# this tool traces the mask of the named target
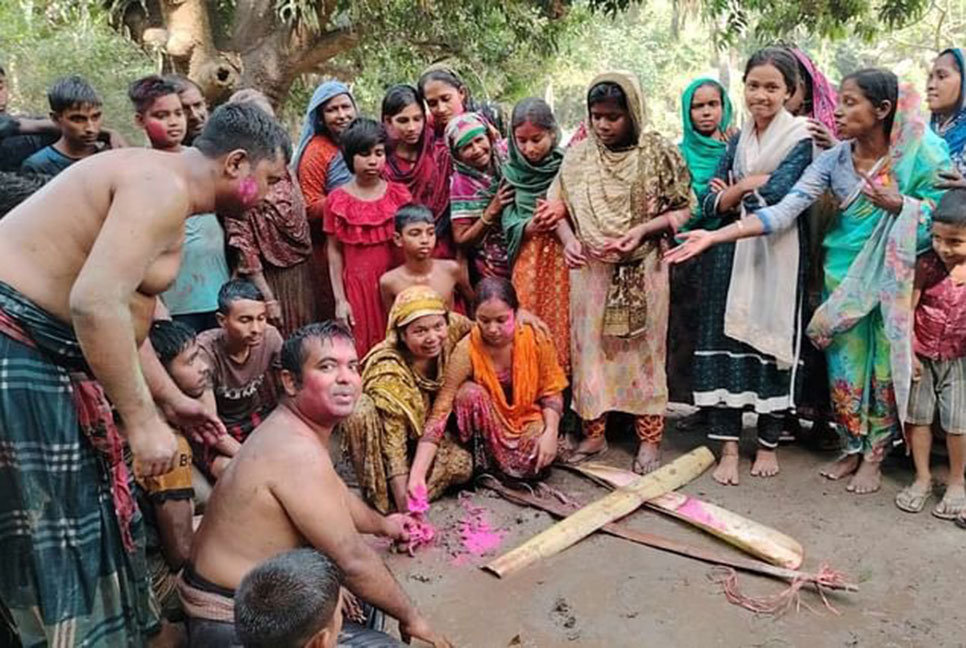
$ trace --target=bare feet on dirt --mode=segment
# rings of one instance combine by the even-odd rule
[[[755,460],[751,469],[751,475],[761,477],[771,477],[777,475],[780,470],[776,451],[759,448],[756,453]]]
[[[846,490],[856,494],[868,494],[873,493],[879,490],[881,483],[881,476],[880,463],[862,460],[858,468],[847,486]]]
[[[604,436],[590,438],[585,438],[568,454],[563,458],[563,462],[567,464],[573,464],[580,463],[606,451],[608,446]]]
[[[661,459],[660,444],[641,442],[636,457],[633,462],[632,468],[633,472],[641,475],[648,474],[661,466]]]
[[[828,463],[822,466],[819,473],[824,477],[830,480],[838,480],[854,473],[858,468],[861,457],[857,454],[849,454],[833,462]]]
[[[738,469],[739,461],[738,446],[737,442],[728,441],[724,443],[718,465],[712,475],[714,480],[723,485],[739,485],[739,480]]]

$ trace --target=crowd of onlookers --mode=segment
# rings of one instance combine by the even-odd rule
[[[834,87],[797,48],[768,47],[750,57],[743,76],[746,122],[735,131],[729,93],[713,79],[696,79],[682,96],[683,140],[675,145],[647,127],[644,93],[633,73],[602,73],[588,86],[586,119],[565,149],[551,106],[536,97],[517,102],[507,120],[495,104],[479,104],[453,70],[433,66],[413,85],[395,85],[386,91],[379,120],[362,116],[347,84],[321,83],[310,101],[290,165],[263,190],[250,177],[236,186],[242,214],[196,213],[186,219],[176,280],[160,296],[142,353],[154,354],[178,389],[225,428],[215,439],[179,433],[173,470],[137,478],[136,496],[147,525],[146,557],[154,603],[169,622],[191,617],[232,624],[190,597],[225,594],[192,566],[197,516],[213,499],[215,510],[202,524],[202,544],[216,536],[238,483],[218,487],[255,435],[285,402],[337,426],[370,513],[354,509],[355,526],[401,540],[394,518],[487,470],[513,482],[542,479],[553,461],[580,462],[607,450],[606,431],[625,421],[640,441],[631,468],[642,475],[660,466],[666,407],[672,397],[699,406],[694,420],[722,445],[715,480],[737,486],[743,412],[757,414],[757,445],[751,476],[777,476],[779,442],[807,419],[814,431],[836,432],[842,457],[821,472],[856,493],[876,492],[885,453],[904,439],[915,461],[917,479],[895,498],[900,510],[921,512],[934,491],[929,462],[934,423],[945,432],[951,467],[943,496],[931,512],[965,526],[966,380],[966,69],[962,50],[946,50],[934,62],[927,90],[928,118],[917,94],[886,69],[857,70]],[[330,646],[364,630],[341,627],[340,557],[300,549],[269,558],[231,589],[236,639],[247,646]],[[5,214],[81,160],[128,144],[104,124],[99,94],[79,76],[58,80],[49,88],[49,119],[9,114],[4,72],[0,67],[0,213]],[[134,118],[154,150],[177,156],[203,138],[210,111],[200,88],[186,77],[150,75],[129,86]],[[348,365],[345,391],[315,405],[300,395],[314,389],[300,373],[307,335],[333,345],[351,329],[352,359],[317,360],[320,375]],[[272,104],[256,89],[244,89],[227,101],[274,117]],[[345,326],[322,333],[312,323],[335,319]],[[346,397],[351,399],[344,414],[328,416]]]

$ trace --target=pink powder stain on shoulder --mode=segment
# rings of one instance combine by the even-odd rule
[[[723,531],[727,528],[724,522],[716,518],[711,511],[706,508],[705,503],[690,497],[687,497],[684,503],[675,509],[677,513],[715,530]]]

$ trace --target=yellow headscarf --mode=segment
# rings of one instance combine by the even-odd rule
[[[421,435],[432,397],[441,387],[447,361],[457,342],[468,333],[472,325],[468,319],[456,313],[449,313],[443,300],[435,291],[425,286],[413,286],[398,294],[389,315],[386,339],[372,348],[363,360],[362,384],[363,392],[372,398],[377,408],[405,416],[409,422],[411,434],[417,437]],[[449,334],[438,359],[436,377],[427,377],[414,370],[409,364],[401,334],[402,328],[425,315],[445,315],[448,320]]]

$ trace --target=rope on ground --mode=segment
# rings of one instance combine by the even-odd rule
[[[784,614],[794,605],[797,613],[803,607],[816,614],[813,608],[801,600],[800,591],[803,587],[810,584],[814,586],[826,608],[835,615],[840,614],[830,603],[823,588],[842,588],[845,584],[844,574],[823,564],[816,576],[804,575],[792,580],[786,589],[776,594],[758,597],[754,597],[743,594],[740,589],[737,572],[734,568],[720,565],[712,567],[708,576],[711,581],[720,586],[728,601],[756,613],[777,616]]]

